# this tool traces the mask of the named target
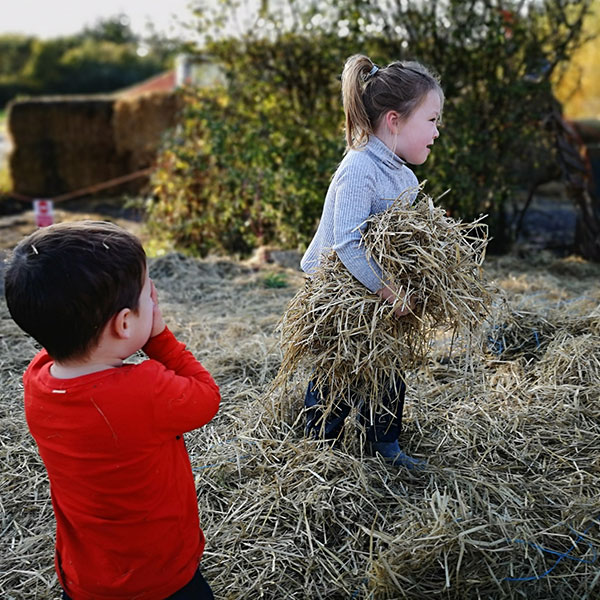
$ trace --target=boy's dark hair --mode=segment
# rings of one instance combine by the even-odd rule
[[[20,242],[15,248],[5,275],[5,296],[10,313],[15,322],[45,348],[51,357],[59,361],[84,357],[96,345],[105,326],[114,315],[125,307],[136,311],[146,271],[146,256],[140,241],[132,234],[112,223],[96,221],[84,221],[58,224],[38,230]]]

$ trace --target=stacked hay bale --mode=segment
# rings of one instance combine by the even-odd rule
[[[8,126],[13,148],[9,161],[14,192],[33,197],[54,197],[61,194],[79,190],[123,176],[152,165],[164,132],[176,123],[179,103],[174,92],[153,92],[140,96],[67,96],[34,98],[15,101],[9,107]],[[108,195],[139,191],[148,179],[140,179],[102,192]]]
[[[75,96],[70,97],[46,97],[15,101],[9,106],[8,126],[13,148],[9,159],[11,174],[15,192],[34,197],[51,197],[116,177],[124,172],[116,153],[112,124],[114,112],[114,98]]]
[[[170,92],[153,92],[132,96],[125,96],[118,98],[115,104],[113,123],[116,150],[117,154],[125,159],[129,169],[133,171],[149,166],[154,162],[157,150],[161,143],[164,134],[176,124],[176,118],[181,106],[181,99],[177,94]]]

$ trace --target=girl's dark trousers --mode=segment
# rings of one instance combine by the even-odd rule
[[[382,398],[380,406],[371,419],[370,408],[365,402],[360,403],[359,421],[365,428],[367,442],[393,442],[397,440],[401,431],[406,386],[402,378],[398,377],[386,390]],[[334,408],[324,417],[323,409],[328,392],[325,388],[320,395],[313,379],[309,384],[305,397],[306,419],[306,435],[330,441],[334,441],[340,437],[344,422],[351,409],[352,403],[343,398],[336,400]]]
[[[164,600],[214,600],[214,596],[209,585],[203,577],[198,569],[190,582],[166,599]],[[72,600],[63,590],[63,600]]]

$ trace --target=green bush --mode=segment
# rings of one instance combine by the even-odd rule
[[[347,55],[364,52],[382,65],[397,59],[417,58],[440,72],[447,97],[442,133],[428,162],[415,170],[420,179],[428,179],[430,194],[451,190],[441,201],[454,216],[469,219],[486,212],[496,248],[503,249],[511,242],[513,224],[508,218],[508,204],[517,189],[526,188],[555,168],[553,132],[544,124],[555,103],[550,82],[551,73],[577,48],[581,23],[590,3],[585,1],[548,0],[544,3],[504,2],[501,10],[493,0],[470,3],[451,0],[442,7],[437,3],[405,2],[383,8],[366,0],[344,3],[331,0],[326,9],[297,11],[295,25],[286,29],[280,17],[263,12],[263,30],[271,31],[270,37],[257,37],[251,30],[239,39],[216,38],[205,48],[227,72],[229,87],[217,93],[188,90],[181,126],[165,145],[154,180],[156,193],[149,205],[149,222],[165,230],[177,244],[202,254],[215,249],[244,254],[260,243],[276,243],[285,247],[304,248],[315,230],[330,177],[343,154],[342,113],[338,78]]]
[[[218,49],[238,67],[227,90],[187,90],[181,125],[170,137],[159,159],[159,167],[154,177],[154,199],[149,206],[149,221],[156,231],[165,227],[177,244],[203,254],[213,249],[238,254],[248,254],[256,245],[273,243],[292,248],[304,245],[313,233],[315,220],[321,212],[323,196],[333,169],[341,157],[344,145],[341,129],[338,85],[324,49],[327,40],[315,44],[315,38],[287,35],[275,44],[260,40],[250,47],[236,48],[234,42]],[[303,59],[302,82],[297,81],[297,70],[280,70],[283,60]]]
[[[163,71],[163,65],[151,57],[140,57],[137,53],[137,45],[133,43],[118,43],[103,40],[85,39],[79,45],[64,52],[59,61],[58,67],[61,74],[61,93],[96,93],[107,92],[126,87]]]

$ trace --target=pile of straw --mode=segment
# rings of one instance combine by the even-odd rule
[[[527,311],[509,311],[504,322],[493,326],[488,333],[489,350],[499,358],[506,359],[513,359],[519,357],[523,357],[527,360],[539,358],[552,338],[556,330],[556,325],[540,315]]]
[[[362,240],[367,254],[382,267],[388,286],[394,290],[403,290],[415,301],[415,307],[408,316],[397,318],[393,312],[403,302],[398,298],[393,305],[380,299],[352,276],[333,252],[324,257],[318,268],[291,302],[281,321],[283,360],[275,385],[283,384],[294,373],[303,367],[314,368],[317,387],[326,386],[330,397],[348,396],[348,390],[353,390],[360,396],[376,403],[380,393],[394,377],[423,364],[431,352],[436,336],[443,330],[448,330],[465,345],[472,343],[479,325],[489,312],[493,295],[486,285],[481,269],[487,242],[487,227],[479,220],[472,223],[462,223],[449,217],[425,193],[419,196],[413,206],[407,206],[408,192],[401,196],[385,211],[370,217]]]
[[[303,279],[288,271],[289,288],[271,289],[264,285],[263,275],[226,260],[199,260],[172,254],[149,263],[167,323],[212,373],[224,397],[217,417],[207,426],[185,435],[196,480],[201,523],[208,541],[201,567],[218,600],[381,600],[464,599],[567,600],[599,597],[600,501],[600,406],[598,402],[600,331],[598,324],[600,266],[586,265],[587,274],[569,279],[549,276],[551,262],[533,267],[525,260],[487,259],[485,271],[505,291],[512,311],[552,323],[551,338],[534,362],[519,356],[472,355],[472,369],[465,371],[458,351],[442,365],[439,346],[432,349],[432,361],[409,377],[402,445],[428,460],[427,470],[413,474],[357,452],[326,448],[303,438],[302,398],[304,387],[298,379],[291,380],[287,397],[266,393],[281,359],[274,327]],[[60,600],[53,564],[54,523],[47,478],[23,417],[21,374],[37,348],[9,319],[6,307],[0,302],[0,466],[3,472],[0,493],[0,597],[10,600]]]
[[[538,360],[547,352],[549,344],[555,342],[556,337],[566,334],[572,336],[578,336],[590,331],[596,334],[600,332],[600,317],[592,315],[573,318],[564,313],[564,309],[552,311],[545,315],[528,309],[516,309],[507,303],[494,313],[494,319],[502,321],[491,325],[487,339],[489,351],[498,358],[503,360],[521,358],[527,361]]]
[[[594,390],[594,385],[600,381],[600,336],[590,333],[586,333],[576,336],[565,330],[560,330],[548,347],[537,367],[536,373],[540,379],[552,385],[561,386],[566,385],[575,386],[582,390],[582,394],[593,393],[598,399],[599,390]]]

